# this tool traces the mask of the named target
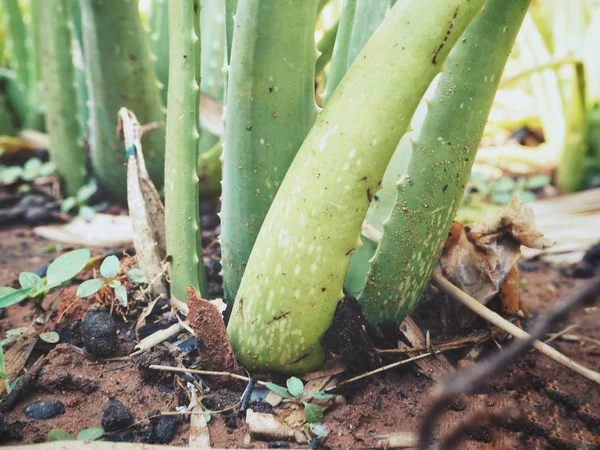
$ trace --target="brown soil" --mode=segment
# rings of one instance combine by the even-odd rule
[[[483,391],[454,403],[443,417],[439,433],[446,434],[476,411],[499,411],[506,407],[516,406],[523,416],[523,421],[504,420],[499,426],[474,426],[460,445],[462,449],[568,448],[587,449],[600,448],[600,391],[597,386],[533,351],[496,378]],[[2,444],[44,442],[49,430],[58,427],[75,434],[83,428],[100,426],[101,417],[109,398],[117,398],[131,410],[137,422],[117,435],[140,440],[149,423],[148,417],[156,412],[174,411],[176,405],[187,405],[189,400],[183,393],[181,378],[164,377],[160,380],[143,378],[135,361],[96,362],[85,357],[71,345],[59,344],[50,350],[46,343],[35,350],[28,367],[41,355],[46,357],[37,377],[17,403],[4,417],[8,423],[23,422],[22,440]],[[347,391],[344,402],[330,407],[325,414],[325,423],[333,430],[324,445],[336,449],[358,449],[375,447],[379,439],[389,433],[416,432],[427,406],[434,383],[411,365],[377,376]],[[0,286],[14,285],[20,271],[32,271],[52,260],[57,255],[40,251],[50,242],[35,236],[28,227],[16,226],[0,230]],[[577,322],[578,327],[569,333],[581,336],[579,341],[555,340],[552,345],[575,360],[595,370],[600,369],[600,296],[593,303],[581,306],[565,321],[558,326],[557,331]],[[562,275],[560,270],[541,263],[529,264],[532,271],[522,272],[522,298],[526,307],[535,315],[549,308],[560,296],[581,288],[586,282]],[[218,448],[266,448],[268,443],[259,441],[248,444],[246,438],[248,431],[241,415],[235,410],[213,415],[209,428],[212,446]],[[23,416],[23,409],[31,400],[60,399],[65,405],[65,413],[49,420],[35,421]],[[29,325],[34,315],[32,305],[24,304],[7,308],[0,322],[1,337],[10,329]],[[238,405],[241,392],[214,390],[203,401],[210,410],[221,410]],[[181,416],[179,428],[171,444],[186,446],[188,441],[189,416]],[[218,246],[214,245],[214,235],[207,233],[203,237],[206,264],[211,256],[218,256]],[[87,306],[77,303],[63,319],[63,323],[81,317]],[[62,291],[61,311],[74,300],[73,289]],[[162,350],[162,355],[145,355],[146,365],[168,359],[168,351]],[[497,351],[496,343],[486,343],[484,358]],[[466,353],[462,350],[447,354],[454,364]],[[275,407],[273,413],[284,416],[292,412],[289,408]],[[218,295],[220,287],[213,281],[210,290]],[[290,442],[290,448],[302,447]],[[264,405],[249,405],[256,409]]]

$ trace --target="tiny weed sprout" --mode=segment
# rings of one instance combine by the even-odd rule
[[[83,441],[93,441],[100,440],[104,435],[104,429],[99,427],[92,428],[88,428],[84,429],[78,433],[77,437],[75,438],[69,433],[61,429],[52,429],[48,434],[48,442],[63,441],[70,441],[74,440]]]
[[[92,181],[80,188],[75,196],[65,198],[61,203],[60,210],[64,213],[68,213],[76,209],[78,213],[84,220],[89,221],[93,218],[95,211],[94,207],[88,205],[88,203],[91,198],[97,191],[98,187],[95,181]]]
[[[50,162],[43,163],[39,158],[34,157],[27,160],[23,166],[8,166],[0,165],[0,185],[8,185],[13,184],[19,181],[32,182],[38,178],[51,176],[54,172],[54,164]]]
[[[90,258],[90,250],[86,249],[78,249],[64,254],[59,257],[48,266],[46,277],[42,278],[37,274],[30,272],[22,272],[19,276],[19,282],[22,289],[16,289],[9,287],[0,287],[0,307],[7,307],[20,302],[27,298],[32,299],[37,306],[40,306],[45,295],[52,289],[60,286],[73,278],[83,270],[87,264]]]
[[[265,387],[282,398],[300,404],[304,404],[305,420],[308,424],[318,423],[323,421],[323,407],[310,402],[311,399],[318,400],[328,400],[337,397],[334,395],[319,391],[308,395],[304,391],[305,386],[301,379],[294,377],[289,377],[286,382],[287,389],[272,382],[266,382]],[[323,429],[318,429],[318,431],[323,431]]]
[[[113,290],[115,296],[121,305],[126,308],[128,305],[128,297],[126,288],[120,280],[116,279],[120,266],[119,259],[114,255],[110,255],[103,260],[100,269],[100,274],[103,278],[92,279],[84,281],[77,289],[77,296],[84,298],[96,294],[99,290],[105,286],[107,286]],[[137,276],[139,280],[139,274]]]

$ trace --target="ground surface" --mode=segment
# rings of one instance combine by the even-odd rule
[[[561,448],[600,449],[600,388],[535,352],[529,352],[525,359],[495,378],[488,389],[453,404],[443,418],[441,431],[446,433],[475,412],[485,409],[496,411],[514,404],[526,419],[524,424],[503,421],[500,427],[484,426],[473,429],[460,447],[466,449]],[[100,426],[102,414],[110,398],[117,398],[132,411],[135,424],[112,435],[116,439],[141,440],[152,421],[147,420],[162,411],[173,411],[181,400],[172,380],[159,384],[143,381],[134,361],[93,362],[87,359],[66,343],[53,348],[46,344],[36,347],[27,365],[31,366],[36,358],[50,351],[51,356],[25,394],[5,416],[6,423],[22,422],[21,440],[3,441],[3,445],[21,443],[44,442],[49,430],[58,427],[75,434],[83,428]],[[394,432],[415,432],[426,409],[433,382],[409,365],[403,369],[372,378],[345,395],[345,403],[326,410],[325,423],[333,430],[324,445],[336,449],[370,448],[377,445],[378,438]],[[52,243],[35,236],[29,226],[0,227],[0,286],[15,285],[20,270],[34,271],[53,259],[57,254],[42,252],[43,248]],[[571,324],[579,325],[569,333],[580,336],[579,340],[554,340],[553,345],[570,357],[592,369],[600,370],[600,297],[583,306],[557,327],[557,331]],[[569,278],[561,271],[541,263],[533,263],[522,274],[522,299],[533,314],[542,312],[553,304],[557,298],[583,286],[586,281]],[[267,448],[267,442],[247,442],[248,431],[241,416],[228,412],[214,415],[209,425],[212,446],[216,448]],[[32,400],[60,399],[65,405],[65,413],[53,419],[36,421],[23,416],[23,408]],[[1,338],[10,329],[29,325],[34,315],[31,304],[8,307],[0,320]],[[218,392],[205,402],[213,409],[224,409],[237,403],[240,393],[228,395]],[[178,429],[171,443],[186,446],[188,441],[188,416],[180,416]],[[205,263],[210,261],[208,255],[218,256],[211,235],[206,235],[203,244],[212,249],[205,254]],[[464,356],[465,350],[447,354],[453,362]],[[496,344],[489,342],[483,357],[497,351]],[[72,290],[62,292],[68,302],[72,302]],[[47,327],[59,327],[56,315]],[[220,288],[214,282],[210,289],[218,295]],[[123,354],[128,347],[125,343],[121,347]],[[276,408],[274,413],[287,414]]]

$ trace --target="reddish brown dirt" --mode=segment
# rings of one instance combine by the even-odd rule
[[[521,361],[494,379],[486,389],[452,405],[444,416],[440,431],[445,434],[475,412],[483,410],[497,411],[515,404],[527,419],[523,426],[504,422],[498,429],[488,426],[475,428],[461,445],[460,449],[514,449],[555,448],[592,449],[600,447],[600,391],[597,386],[533,351]],[[143,382],[135,365],[128,361],[92,362],[67,345],[59,345],[49,352],[47,362],[26,394],[6,416],[6,420],[25,422],[20,443],[43,442],[50,428],[61,428],[74,433],[86,427],[99,426],[103,410],[110,397],[116,397],[129,407],[139,423],[130,429],[138,439],[147,423],[144,419],[154,411],[173,411],[180,400],[175,393],[179,391]],[[410,365],[374,378],[348,392],[344,404],[333,406],[326,411],[325,423],[333,430],[325,444],[332,449],[357,449],[374,447],[378,438],[392,432],[416,432],[435,384]],[[34,236],[27,227],[0,228],[0,285],[13,285],[21,270],[34,270],[53,259],[56,255],[40,252],[49,242]],[[595,370],[600,370],[600,297],[595,302],[582,306],[558,326],[557,331],[577,322],[578,327],[569,333],[581,336],[579,341],[556,340],[552,345],[575,360]],[[564,277],[559,270],[537,262],[533,272],[522,272],[522,298],[527,308],[534,314],[542,312],[553,304],[559,296],[580,288],[586,281]],[[241,417],[226,413],[214,414],[209,426],[212,445],[217,448],[267,448],[266,442],[245,443],[247,429]],[[23,406],[35,399],[61,399],[66,405],[65,414],[45,421],[32,421],[22,414]],[[26,304],[9,307],[0,321],[1,338],[7,330],[29,324],[34,316],[32,306]],[[211,409],[222,409],[236,405],[241,392],[221,396],[220,391],[208,402]],[[188,445],[188,420],[185,416],[172,444]],[[65,289],[63,303],[71,302],[73,292]],[[484,357],[497,350],[495,343],[489,343]],[[448,355],[453,362],[463,355],[463,351]],[[204,245],[212,245],[211,236],[204,236]],[[205,261],[215,252],[206,250]],[[285,415],[285,411],[275,408],[274,413]],[[35,352],[35,358],[44,350]],[[291,442],[290,448],[299,447]]]

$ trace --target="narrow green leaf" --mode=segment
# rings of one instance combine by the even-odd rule
[[[138,284],[142,284],[147,282],[146,276],[145,276],[143,271],[141,269],[133,268],[128,271],[127,276],[129,281]]]
[[[291,397],[290,393],[284,388],[276,384],[269,382],[265,382],[265,387],[274,393],[285,399],[290,399]]]
[[[74,440],[74,438],[72,435],[61,429],[52,429],[48,434],[48,441],[51,442],[57,441]]]
[[[60,284],[76,276],[80,271],[84,269],[87,263],[90,258],[91,254],[89,249],[78,249],[62,255],[50,264],[47,270],[47,285],[53,285]]]
[[[316,392],[310,395],[311,398],[319,400],[326,400],[334,398],[338,396],[334,394],[331,394],[319,391],[320,392]]]
[[[305,418],[306,422],[311,423],[323,422],[323,414],[324,416],[323,410],[320,406],[310,403],[304,402],[305,412]]]
[[[304,390],[304,383],[299,378],[295,377],[291,377],[286,381],[287,389],[292,396],[296,397],[300,397],[302,394]]]
[[[105,281],[101,279],[90,279],[92,280],[87,280],[82,283],[78,288],[76,294],[79,297],[84,298],[92,295],[96,293],[105,283]]]
[[[42,161],[38,158],[31,158],[24,164],[23,169],[22,178],[26,181],[32,181],[40,175],[40,170],[42,165]]]
[[[330,430],[327,426],[323,425],[310,425],[310,430],[313,435],[317,437],[324,438],[328,436],[330,432]]]
[[[19,283],[23,289],[28,288],[37,288],[43,286],[43,281],[41,277],[34,273],[30,272],[22,272],[19,276]]]
[[[123,307],[128,307],[127,291],[125,287],[126,286],[121,285],[116,287],[113,289],[118,300]]]
[[[54,331],[50,331],[50,332],[41,333],[39,336],[42,341],[52,344],[58,343],[60,339],[60,337],[58,333]]]
[[[90,183],[80,188],[77,194],[77,198],[76,199],[78,204],[81,205],[85,204],[96,192],[98,188],[95,183]]]
[[[0,185],[9,185],[14,183],[20,179],[24,170],[20,166],[11,166],[9,167],[4,167],[0,168]]]
[[[120,263],[118,258],[114,255],[110,255],[104,259],[101,265],[100,270],[101,275],[109,279],[114,278],[117,274],[119,269]]]
[[[6,376],[5,371],[6,373],[5,366],[5,359],[3,349],[1,345],[0,348],[0,377],[4,379],[6,379]]]
[[[55,167],[53,163],[51,162],[47,162],[42,165],[39,169],[39,176],[47,177],[48,176],[54,173]]]
[[[551,184],[551,177],[547,175],[535,175],[527,180],[527,187],[530,189],[539,189]]]
[[[121,281],[115,279],[109,282],[109,286],[114,289],[115,288],[122,285]]]
[[[16,290],[11,293],[0,298],[0,308],[5,308],[20,302],[26,298],[28,293],[33,289],[31,288],[24,289]]]
[[[1,298],[16,291],[16,289],[11,287],[0,287],[0,298]]]
[[[7,393],[9,393],[10,394],[19,381],[20,381],[21,377],[17,377],[6,386]]]
[[[76,205],[76,201],[75,197],[69,197],[65,199],[64,199],[61,203],[60,209],[62,213],[67,213],[71,211]]]
[[[93,441],[96,440],[100,439],[104,434],[104,429],[99,427],[95,427],[97,428],[87,428],[81,431],[77,436],[77,440]]]
[[[95,209],[93,207],[86,205],[82,205],[79,210],[79,214],[85,221],[89,222],[92,220],[96,213]]]

